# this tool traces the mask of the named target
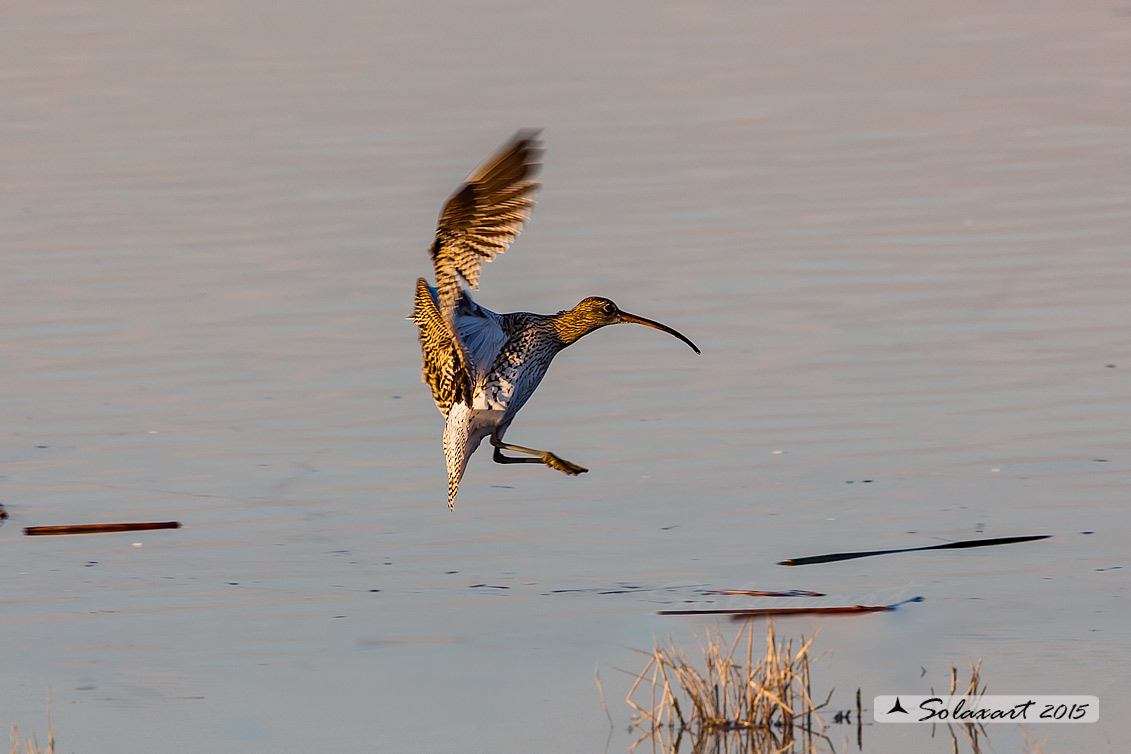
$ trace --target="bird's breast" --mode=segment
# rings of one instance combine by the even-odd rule
[[[505,411],[510,418],[521,408],[537,388],[547,371],[554,354],[549,351],[536,353],[517,351],[505,351],[500,353],[493,368],[482,383],[481,393],[484,406]]]

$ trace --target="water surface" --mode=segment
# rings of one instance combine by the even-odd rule
[[[923,693],[978,657],[991,694],[1098,694],[1101,723],[1033,729],[1048,751],[1103,751],[1128,737],[1127,491],[1131,458],[1131,256],[1130,16],[1112,3],[742,3],[273,3],[157,5],[125,1],[12,6],[0,31],[0,93],[6,178],[0,185],[4,391],[1,499],[12,519],[0,530],[4,637],[0,720],[41,732],[47,686],[64,751],[216,751],[623,751],[631,742],[624,696],[641,649],[670,634],[692,646],[708,622],[653,614],[670,606],[751,604],[702,589],[813,589],[837,605],[926,597],[894,613],[779,623],[779,635],[821,632],[815,678],[846,709],[854,694]],[[580,478],[473,458],[454,513],[447,512],[440,420],[420,379],[417,336],[405,318],[442,200],[477,162],[519,126],[544,126],[548,149],[535,218],[511,252],[484,269],[481,302],[499,311],[554,311],[596,294],[682,330],[704,354],[642,327],[604,329],[563,354],[508,436],[591,468]],[[773,565],[786,557],[1026,534],[1054,534],[1053,540],[982,550],[922,552],[793,569]],[[176,519],[180,531],[59,538],[23,538],[25,525]],[[871,727],[864,733],[865,752],[949,751],[950,740],[915,726]],[[995,751],[1020,750],[1020,730],[999,725],[990,732]],[[616,727],[612,737],[592,679],[599,664]]]

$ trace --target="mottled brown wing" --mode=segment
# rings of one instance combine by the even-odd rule
[[[417,282],[412,319],[418,324],[423,357],[422,379],[430,387],[436,404],[443,415],[447,416],[453,403],[460,402],[470,405],[472,393],[470,372],[464,367],[457,341],[452,338],[425,280],[421,277]]]
[[[473,289],[477,289],[481,264],[504,252],[520,232],[532,209],[534,202],[531,196],[540,185],[530,180],[540,167],[538,160],[542,152],[537,130],[525,130],[518,133],[470,175],[465,183],[447,202],[440,216],[435,239],[431,252],[436,272],[441,311],[454,306],[460,296],[457,274]]]
[[[477,290],[481,264],[502,253],[519,234],[534,204],[531,196],[540,186],[531,180],[540,166],[541,149],[537,130],[521,130],[472,173],[462,187],[449,199],[441,213],[431,253],[436,275],[436,298],[433,305],[450,340],[454,361],[451,366],[453,398],[440,408],[446,414],[453,401],[466,400],[469,406],[475,369],[469,349],[460,336],[457,324],[456,309],[462,294],[461,280]],[[428,380],[428,348],[425,344],[425,378],[437,393],[437,384]],[[439,338],[438,331],[433,328],[431,338]],[[421,303],[418,284],[417,302]]]

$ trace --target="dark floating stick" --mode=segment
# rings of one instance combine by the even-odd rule
[[[105,524],[90,524],[59,526],[47,526],[25,527],[24,534],[30,536],[80,534],[136,531],[143,530],[168,529],[181,528],[181,523],[176,521],[162,522],[123,523]]]
[[[901,605],[924,601],[922,595],[889,605],[820,606],[787,608],[754,608],[666,610],[658,611],[657,615],[731,615],[736,619],[806,615],[829,615],[856,614],[894,610]]]
[[[777,565],[794,566],[833,562],[889,554],[919,551],[945,549],[959,549],[1010,544],[1051,538],[1052,535],[1030,535],[1010,537],[959,541],[930,546],[886,550],[838,553],[789,559],[781,561]]]

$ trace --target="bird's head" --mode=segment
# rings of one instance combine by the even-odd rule
[[[700,350],[692,341],[674,329],[655,321],[622,311],[613,301],[602,297],[589,297],[578,303],[573,309],[560,313],[563,323],[573,337],[570,342],[599,328],[609,325],[627,323],[640,324],[669,333],[686,343],[698,354]]]

